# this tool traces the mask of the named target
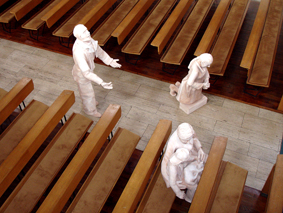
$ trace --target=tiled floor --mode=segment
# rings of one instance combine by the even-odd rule
[[[248,170],[248,176],[246,185],[257,189],[261,189],[275,161],[280,148],[283,130],[283,114],[281,114],[216,96],[206,94],[208,101],[207,105],[188,115],[178,108],[178,102],[169,93],[169,84],[116,69],[100,65],[96,65],[95,73],[106,81],[112,81],[114,85],[114,90],[105,90],[101,86],[93,85],[99,102],[98,109],[102,114],[110,103],[120,104],[122,108],[122,117],[117,125],[126,128],[142,137],[137,148],[143,150],[160,119],[168,119],[173,121],[173,132],[180,123],[188,121],[193,127],[207,154],[214,137],[219,135],[228,137],[228,145],[225,154],[224,159],[236,164]],[[35,89],[26,100],[26,104],[34,99],[50,105],[63,90],[75,90],[76,102],[68,113],[67,118],[73,112],[82,113],[82,107],[77,87],[72,78],[71,72],[73,64],[72,57],[59,54],[6,40],[0,39],[0,87],[9,91],[22,77],[28,77],[33,79]],[[96,118],[94,124],[98,119]]]

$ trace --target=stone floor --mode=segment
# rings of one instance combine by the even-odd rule
[[[144,77],[124,71],[120,69],[115,69],[97,64],[95,71],[103,80],[113,82],[114,90],[107,90],[97,85],[93,85],[96,93],[96,98],[99,102],[98,109],[102,114],[110,103],[119,104],[122,108],[122,116],[117,126],[125,128],[141,136],[137,149],[143,150],[160,119],[168,119],[173,121],[173,132],[181,122],[188,122],[193,126],[203,146],[205,152],[208,153],[214,136],[228,136],[228,143],[224,159],[248,170],[248,176],[246,185],[257,189],[261,189],[273,165],[280,150],[283,130],[283,114],[281,114],[216,96],[205,94],[208,98],[208,104],[189,115],[180,110],[177,100],[169,94],[169,84],[164,82]],[[67,114],[67,118],[74,112],[83,114],[81,100],[79,96],[77,87],[71,75],[73,61],[72,57],[1,39],[0,40],[0,87],[8,91],[23,77],[33,78],[35,89],[25,100],[27,104],[33,99],[40,101],[50,106],[63,90],[73,90],[77,100]],[[99,120],[94,117],[94,124]]]

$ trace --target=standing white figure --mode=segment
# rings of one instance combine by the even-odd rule
[[[167,143],[166,151],[165,151],[161,165],[161,171],[162,175],[167,187],[171,187],[175,193],[178,198],[184,199],[189,202],[191,202],[202,172],[205,163],[207,159],[207,154],[204,153],[200,142],[197,138],[195,132],[190,124],[186,123],[181,123],[175,131],[171,136]]]
[[[74,62],[72,73],[74,79],[77,83],[79,91],[82,101],[83,105],[83,109],[86,114],[96,117],[101,117],[101,114],[97,111],[96,106],[98,103],[95,98],[95,94],[91,82],[94,82],[106,89],[113,89],[112,82],[107,83],[103,81],[100,77],[93,73],[95,67],[94,60],[96,57],[100,59],[107,65],[109,65],[114,68],[119,68],[122,66],[117,63],[118,59],[114,59],[109,56],[98,44],[98,42],[91,38],[90,33],[84,25],[79,24],[74,27],[73,34],[76,38],[75,42],[72,49]]]
[[[188,75],[184,77],[181,83],[177,81],[176,83],[169,86],[171,95],[176,97],[176,98],[180,103],[180,107],[184,112],[188,114],[192,112],[201,107],[207,103],[207,97],[202,94],[202,89],[208,89],[210,86],[209,80],[210,76],[207,67],[210,67],[213,61],[212,55],[208,53],[204,53],[199,56],[193,59],[188,66],[189,70]]]

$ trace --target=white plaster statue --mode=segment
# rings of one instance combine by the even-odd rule
[[[171,187],[174,192],[175,192],[176,196],[189,202],[192,200],[204,167],[204,165],[207,159],[207,154],[204,153],[200,142],[196,137],[196,135],[191,125],[187,123],[183,123],[178,126],[177,130],[173,133],[167,143],[166,151],[165,151],[161,165],[161,171],[162,175],[167,187]]]
[[[188,114],[192,112],[201,107],[207,103],[207,97],[202,94],[202,89],[208,89],[210,86],[209,80],[210,76],[207,67],[210,67],[213,61],[212,55],[208,53],[204,53],[199,56],[193,59],[188,66],[189,70],[188,75],[184,77],[181,83],[177,81],[176,83],[169,86],[171,95],[176,97],[176,98],[180,103],[180,107],[184,112]]]
[[[98,58],[103,61],[107,65],[109,65],[114,68],[119,68],[122,66],[116,62],[120,60],[114,59],[109,56],[98,44],[98,42],[91,38],[90,33],[84,25],[79,24],[74,27],[73,34],[76,38],[72,51],[73,51],[74,66],[73,67],[72,74],[74,79],[77,83],[79,91],[82,101],[83,105],[83,109],[86,114],[96,117],[101,117],[101,114],[97,111],[96,106],[98,103],[95,98],[95,94],[92,86],[92,82],[94,82],[106,89],[113,89],[112,82],[106,83],[92,71],[95,69],[94,59]]]

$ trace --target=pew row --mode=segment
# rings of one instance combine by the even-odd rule
[[[214,59],[213,63],[209,69],[209,73],[215,75],[222,76],[225,74],[226,68],[233,50],[244,20],[249,6],[250,0],[234,0],[228,15],[215,42],[211,51],[210,52]]]
[[[2,124],[16,108],[33,90],[34,89],[34,85],[32,79],[28,78],[24,77],[26,78],[23,78],[0,100],[0,124]]]
[[[154,0],[141,0],[136,3],[136,4],[123,20],[118,26],[111,34],[112,36],[117,38],[118,44],[121,44],[135,26],[142,17],[154,2]]]
[[[141,24],[139,27],[129,39],[122,49],[122,52],[129,54],[140,55],[152,38],[158,29],[175,4],[177,0],[159,0],[161,1],[157,2],[155,6],[150,13],[146,18]]]
[[[30,169],[5,202],[0,209],[0,212],[19,212],[26,213],[31,212],[48,187],[54,179],[60,170],[67,160],[70,155],[78,145],[81,140],[86,133],[93,121],[79,114],[73,113],[64,125],[58,132],[51,142],[48,145]]]
[[[245,50],[246,57],[241,60],[245,60],[248,56],[249,60],[247,67],[244,63],[240,65],[248,69],[247,84],[262,87],[269,87],[270,82],[272,74],[273,67],[276,55],[279,38],[281,29],[282,21],[283,2],[278,0],[270,0],[269,7],[268,6],[268,3],[262,2],[260,4],[260,7],[258,12],[260,17],[262,12],[261,7],[267,7],[268,9],[265,19],[256,17],[261,20],[256,19],[253,28],[254,32],[258,28],[262,29],[262,31],[256,32],[258,36],[253,38],[254,33],[250,35],[249,42],[254,43],[253,52],[248,49]],[[264,28],[261,27],[264,23]],[[260,35],[260,42],[258,40]],[[263,6],[261,4],[265,4]]]
[[[266,213],[282,213],[283,207],[283,184],[282,186],[283,178],[283,154],[278,154],[277,157],[276,163],[273,167],[270,173],[262,190],[262,193],[268,196],[267,202],[265,210]]]
[[[18,144],[10,153],[5,160],[1,163],[0,168],[0,196],[2,196],[5,191],[17,176],[45,140],[73,104],[75,100],[74,92],[72,91],[64,90],[60,95],[48,109],[44,113],[35,124],[27,133],[21,140]],[[1,101],[1,102],[5,97]]]
[[[165,51],[160,60],[160,61],[164,63],[177,65],[181,65],[182,62],[194,40],[200,28],[210,9],[214,1],[215,0],[198,0],[194,7],[189,16],[184,23],[180,30],[176,35],[176,36],[169,45],[169,46]]]
[[[212,18],[209,23],[208,27],[207,27],[205,32],[202,37],[202,38],[197,47],[194,53],[195,56],[199,56],[203,53],[209,53],[217,36],[218,36],[220,31],[221,31],[221,27],[223,27],[223,23],[227,17],[228,12],[229,14],[229,9],[232,3],[232,0],[221,0]]]
[[[98,41],[99,46],[104,46],[106,43],[110,38],[112,33],[118,26],[134,6],[138,0],[123,0],[112,12],[100,25],[92,34],[92,38]]]
[[[166,45],[173,34],[189,9],[192,4],[193,0],[181,0],[174,9],[164,24],[151,43],[152,46],[156,46],[158,49],[158,54],[161,54]]]
[[[60,212],[63,208],[82,178],[101,148],[105,142],[108,136],[119,120],[121,116],[121,107],[118,105],[110,105],[103,114],[76,154],[66,168],[54,186],[37,211],[38,212]]]
[[[10,7],[4,12],[2,13],[0,17],[0,21],[1,23],[5,23],[7,24],[11,22],[14,18],[18,21],[26,15],[33,9],[43,1],[41,0],[32,0],[34,1],[28,0],[20,0]]]

